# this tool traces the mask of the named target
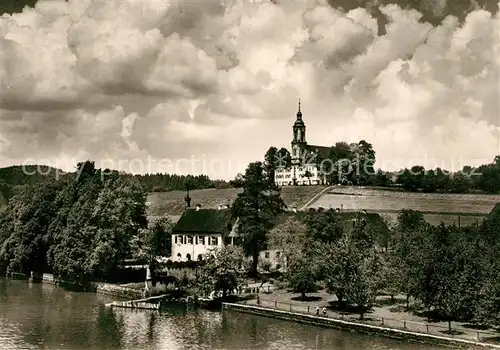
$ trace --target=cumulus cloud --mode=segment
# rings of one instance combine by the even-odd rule
[[[447,11],[447,1],[426,1],[417,10],[376,0],[360,7],[331,1],[295,1],[255,2],[224,0],[171,2],[158,1],[44,0],[18,14],[0,16],[0,62],[1,86],[0,165],[42,162],[69,169],[78,161],[89,158],[126,171],[206,172],[213,177],[231,178],[251,161],[260,160],[269,146],[289,146],[297,99],[301,97],[308,141],[313,144],[332,145],[339,141],[354,142],[364,138],[375,146],[378,166],[388,170],[418,164],[456,169],[466,164],[477,165],[491,160],[500,150],[500,16],[490,6],[485,9],[465,7],[455,16]]]

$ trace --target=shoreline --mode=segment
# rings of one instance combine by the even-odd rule
[[[435,345],[451,348],[470,348],[493,349],[500,349],[500,345],[465,339],[449,336],[443,336],[415,331],[405,330],[391,327],[387,327],[345,320],[333,317],[326,317],[259,306],[237,303],[222,302],[221,311],[228,310],[239,312],[247,313],[289,321],[346,331],[352,331],[405,341]],[[91,292],[125,299],[128,301],[132,301],[143,298],[142,291],[114,284],[102,282],[94,282]],[[43,274],[40,283],[49,283],[57,286],[62,285],[70,287],[70,288],[76,284],[56,280],[52,274]]]
[[[99,294],[107,295],[120,298],[125,298],[131,300],[144,297],[142,291],[114,284],[102,282],[92,282],[93,289],[90,291]],[[52,274],[44,273],[41,278],[41,283],[47,283],[57,285],[65,285],[71,287],[77,286],[73,283],[64,281],[56,280]]]
[[[146,298],[143,294],[143,290],[128,287],[117,284],[102,282],[92,282],[92,289],[87,292],[90,292],[115,297],[119,299],[110,304],[116,303],[116,305],[120,305],[124,303],[131,302],[133,303],[143,301],[147,299],[164,299],[169,302],[174,303],[192,303],[196,301],[193,295],[187,295],[184,297],[176,297],[169,293],[150,296]],[[66,286],[70,288],[78,288],[74,283],[56,280],[52,274],[43,274],[40,283],[48,283],[57,286]]]
[[[436,345],[455,348],[467,348],[478,347],[484,349],[500,349],[500,345],[479,342],[468,340],[409,331],[360,323],[333,318],[305,314],[257,306],[231,303],[223,303],[221,309],[253,314],[266,317],[270,317],[295,322],[342,330],[354,331],[367,334],[373,334],[393,339],[424,343],[432,345]]]

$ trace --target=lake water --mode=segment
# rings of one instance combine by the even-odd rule
[[[274,349],[434,349],[438,348],[348,332],[343,332],[335,330],[229,311],[219,312],[212,312],[204,310],[191,310],[182,305],[174,305],[161,312],[105,308],[104,304],[114,299],[110,297],[91,293],[78,293],[67,291],[49,284],[33,284],[28,282],[0,278],[0,350],[35,349],[144,349],[257,349],[261,350]]]

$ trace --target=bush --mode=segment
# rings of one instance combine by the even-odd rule
[[[259,265],[260,265],[259,267],[263,270],[267,272],[269,272],[271,268],[271,264],[269,260],[266,259],[266,260],[261,261]]]
[[[288,287],[288,283],[282,280],[276,280],[274,284],[274,286],[278,289],[287,289]]]

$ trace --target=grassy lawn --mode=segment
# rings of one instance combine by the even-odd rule
[[[185,191],[172,191],[168,192],[149,193],[147,201],[150,203],[148,210],[148,216],[177,215],[181,215],[185,207],[184,197],[186,196]],[[229,188],[227,189],[210,189],[194,190],[190,191],[190,196],[192,200],[191,204],[193,207],[199,204],[204,208],[216,208],[220,205],[228,204],[228,202],[233,203],[242,189]],[[298,209],[305,204],[326,187],[324,186],[288,186],[282,188],[282,197],[286,205],[291,208],[295,205]]]
[[[422,211],[427,221],[435,225],[443,222],[447,224],[458,224],[458,215],[461,215],[460,224],[464,226],[481,222],[484,217],[500,199],[500,195],[485,195],[477,194],[459,195],[434,193],[436,194],[399,192],[350,187],[336,187],[323,195],[309,206],[313,207],[336,208],[342,205],[345,210],[360,210],[365,209],[370,212],[377,212],[391,220],[395,220],[400,210],[404,208]],[[172,191],[168,192],[150,193],[148,197],[149,206],[147,214],[151,217],[159,217],[165,215],[176,217],[180,216],[185,208],[185,191]],[[204,189],[191,191],[192,206],[199,204],[205,208],[215,208],[221,205],[234,202],[241,189],[227,188],[229,189]],[[295,207],[299,209],[325,188],[325,186],[287,186],[282,188],[282,197],[289,208]]]
[[[492,210],[496,203],[500,203],[500,195],[470,194],[424,193],[418,193],[387,191],[370,188],[350,187],[334,187],[309,206],[315,208],[319,207],[328,208],[342,208],[347,211],[357,211],[364,210],[381,214],[391,221],[395,220],[401,209],[411,209],[421,211],[428,222],[434,225],[439,225],[442,221],[446,224],[459,224],[458,216],[460,216],[460,224],[464,226],[481,222],[486,215]]]
[[[345,310],[339,310],[336,298],[324,291],[307,294],[307,301],[301,301],[299,294],[286,290],[275,290],[269,293],[260,293],[259,298],[259,305],[263,307],[274,308],[281,310],[302,313],[314,314],[316,306],[328,308],[326,317],[331,317],[345,320],[370,324],[411,331],[443,336],[450,336],[448,329],[448,322],[434,318],[416,304],[410,302],[410,309],[406,310],[406,299],[402,296],[396,296],[393,301],[389,296],[381,296],[377,298],[376,304],[364,317],[362,321],[355,309]],[[487,342],[500,343],[500,329],[480,327],[460,322],[452,322],[452,336],[475,341],[479,340]],[[246,302],[251,305],[257,305],[257,299]]]

